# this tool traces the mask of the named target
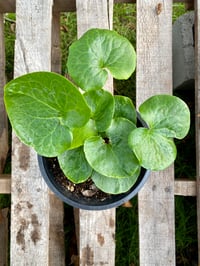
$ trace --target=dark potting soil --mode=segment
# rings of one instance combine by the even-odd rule
[[[94,199],[98,199],[99,201],[103,201],[111,197],[112,196],[108,194],[103,192],[96,187],[94,183],[91,179],[89,179],[83,183],[75,184],[68,179],[63,172],[60,167],[57,158],[48,158],[49,162],[50,162],[51,172],[52,172],[56,182],[64,189],[67,190],[76,195],[76,197],[82,197]]]

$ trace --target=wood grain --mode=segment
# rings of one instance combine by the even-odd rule
[[[12,195],[11,218],[11,265],[49,265],[49,247],[52,247],[51,240],[54,244],[54,256],[57,257],[58,265],[64,265],[59,261],[64,261],[58,256],[62,255],[59,249],[58,241],[52,235],[58,228],[49,232],[51,225],[51,217],[52,213],[49,198],[48,188],[40,174],[37,161],[37,154],[31,149],[21,143],[13,133],[12,142],[12,180],[11,189]],[[51,70],[51,48],[52,12],[53,0],[38,0],[30,1],[16,0],[16,31],[15,54],[15,61],[14,72],[15,77],[29,72],[45,70]],[[63,221],[60,221],[60,224],[63,226]]]
[[[79,210],[79,239],[80,261],[80,266],[91,265],[104,265],[115,266],[115,209],[103,211],[87,211]]]
[[[64,0],[66,1],[60,0],[55,0],[54,3],[53,10],[56,12],[69,12],[76,11],[76,1],[74,0]],[[1,0],[0,3],[0,12],[3,13],[15,13],[15,4],[16,0]],[[190,8],[194,5],[193,0],[175,0],[172,2],[179,2],[186,3]],[[115,0],[114,3],[136,3],[136,0]]]
[[[5,162],[7,157],[8,147],[8,126],[6,113],[4,103],[4,86],[6,82],[5,71],[5,53],[4,34],[4,18],[2,13],[0,13],[0,173],[2,173],[4,168]]]
[[[180,179],[176,179],[174,183],[174,195],[185,196],[196,196],[197,194],[197,185],[196,180]],[[0,194],[10,194],[11,192],[11,175],[9,174],[0,174]],[[50,194],[54,194],[53,192],[49,191]]]
[[[58,12],[53,12],[52,25],[52,42],[51,59],[51,70],[52,72],[61,73],[61,51],[60,34],[60,13]]]
[[[115,266],[115,243],[114,239],[115,231],[115,209],[109,209],[111,210],[99,211],[92,211],[79,210],[79,238],[79,250],[80,264],[81,266],[88,265],[104,265]],[[80,0],[76,0],[77,12],[78,38],[86,31],[90,28],[112,28],[113,0],[90,0],[86,1]],[[107,84],[106,88],[111,91],[113,90],[113,83],[111,77]]]
[[[49,223],[50,227],[49,228],[49,262],[48,266],[53,266],[57,265],[61,266],[65,266],[65,260],[64,229],[63,223],[64,221],[64,215],[63,202],[60,201],[55,195],[50,192],[49,194],[50,200],[50,204]]]
[[[9,209],[7,208],[3,208],[5,209],[0,209],[0,240],[1,238],[0,245],[0,255],[1,253],[0,260],[0,265],[4,266],[8,266],[8,215]]]
[[[195,115],[196,135],[196,166],[197,180],[196,178],[197,186],[197,219],[198,239],[198,265],[200,265],[200,210],[200,159],[200,109],[200,33],[200,1],[195,1]]]
[[[61,222],[63,216],[62,205],[53,195],[49,195],[48,190],[41,177],[37,164],[37,158],[35,152],[22,145],[13,134],[13,151],[12,160],[13,164],[12,179],[12,202],[11,243],[11,265],[60,265],[64,265],[63,242],[63,234]],[[196,0],[196,26],[195,30],[196,68],[196,120],[197,124],[196,137],[198,145],[197,152],[197,182],[191,181],[174,181],[173,166],[161,173],[154,173],[139,195],[140,251],[140,265],[175,265],[174,224],[174,195],[194,196],[197,189],[197,205],[199,211],[200,205],[200,173],[199,147],[200,141],[199,137],[200,63],[200,44],[199,32],[200,26],[199,17],[200,3]],[[112,1],[66,1],[56,0],[53,9],[55,13],[52,31],[51,26],[53,0],[40,0],[29,1],[17,0],[17,36],[15,52],[15,76],[38,70],[51,70],[51,53],[53,61],[52,70],[58,73],[60,68],[59,49],[59,39],[57,34],[52,49],[51,44],[52,37],[51,32],[58,34],[59,11],[77,11],[78,21],[78,33],[80,37],[89,27],[98,27],[107,28],[112,27]],[[158,1],[152,0],[137,0],[137,7],[138,24],[137,29],[138,56],[137,77],[137,101],[138,105],[146,98],[156,93],[171,93],[171,22],[171,7],[172,1],[164,1],[162,8],[158,7]],[[81,265],[114,265],[115,246],[114,242],[115,228],[115,209],[107,211],[99,212],[79,211],[78,223],[79,243]],[[0,1],[0,12],[15,12],[15,0],[10,0]],[[10,180],[9,176],[0,175],[0,193],[10,193]],[[3,17],[0,13],[0,55],[4,54],[3,41]],[[198,232],[200,232],[200,219],[198,215]],[[136,2],[132,1],[117,0],[113,2]],[[107,88],[112,91],[112,81]],[[59,217],[55,217],[57,209]],[[0,67],[0,76],[3,72]],[[176,2],[189,2],[176,0]],[[51,254],[55,258],[51,260]]]
[[[8,12],[13,13],[15,13],[16,9],[16,0],[8,0],[4,1],[4,0],[3,1],[1,0],[0,3],[0,13],[10,13]]]
[[[64,211],[63,202],[55,196],[53,192],[49,191],[50,206],[49,221],[49,266],[59,265],[60,266],[65,266],[65,250],[64,227]],[[52,25],[51,48],[51,71],[58,73],[61,73],[61,60],[60,27],[60,13],[54,11],[52,19]]]
[[[0,174],[0,194],[10,194],[11,192],[11,175],[7,174]]]
[[[137,107],[149,97],[155,94],[163,93],[172,94],[172,53],[171,49],[172,37],[172,1],[161,2],[158,13],[158,1],[154,0],[137,0],[137,64],[136,85],[137,89],[136,94]],[[139,194],[138,200],[139,202],[139,227],[140,249],[140,266],[161,265],[175,265],[175,241],[174,218],[174,172],[173,165],[166,170],[161,172],[152,173],[148,181]]]
[[[178,196],[196,196],[197,194],[197,187],[196,187],[197,185],[196,180],[180,179],[176,179],[174,185],[174,194]]]

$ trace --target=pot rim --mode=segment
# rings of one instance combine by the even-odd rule
[[[127,192],[119,194],[110,194],[110,198],[103,200],[105,201],[97,201],[97,199],[89,198],[83,196],[82,198],[73,196],[73,192],[66,190],[57,183],[52,174],[48,169],[48,159],[49,158],[38,155],[38,161],[40,170],[43,177],[49,188],[54,192],[56,196],[69,205],[73,206],[73,207],[82,209],[87,210],[104,210],[116,207],[118,207],[126,202],[135,196],[140,190],[143,186],[147,180],[151,171],[143,168],[141,168],[141,172],[137,180],[131,189]]]

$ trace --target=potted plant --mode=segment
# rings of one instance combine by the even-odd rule
[[[161,170],[169,166],[176,159],[176,149],[173,138],[181,139],[185,137],[189,129],[190,123],[190,113],[186,104],[179,98],[169,95],[155,95],[145,101],[139,108],[138,113],[129,97],[114,95],[103,89],[109,73],[116,79],[128,79],[135,69],[136,61],[136,53],[129,41],[114,31],[102,29],[91,29],[70,46],[67,64],[68,73],[73,82],[58,74],[49,72],[34,72],[19,77],[9,82],[5,87],[5,92],[4,96],[6,109],[12,126],[16,134],[22,142],[34,148],[39,155],[40,168],[46,181],[51,189],[64,201],[76,207],[87,209],[104,209],[118,206],[135,195],[144,184],[150,171]],[[61,169],[56,177],[57,167]]]

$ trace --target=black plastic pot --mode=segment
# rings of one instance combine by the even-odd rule
[[[143,168],[141,168],[141,172],[136,182],[133,186],[128,192],[120,194],[114,195],[109,194],[109,197],[103,200],[102,199],[86,197],[82,195],[77,196],[76,194],[63,187],[56,179],[53,173],[51,165],[51,159],[44,157],[38,155],[38,159],[40,170],[44,179],[51,190],[64,202],[76,208],[88,210],[103,210],[108,209],[119,206],[126,202],[132,198],[138,193],[145,183],[149,177],[150,171]],[[145,123],[137,112],[137,126],[147,127],[146,123]]]
[[[50,166],[50,162],[49,158],[43,157],[38,155],[38,159],[40,170],[44,179],[49,187],[55,194],[59,198],[64,202],[76,208],[88,210],[103,210],[119,206],[126,202],[135,196],[139,191],[145,183],[149,175],[150,171],[142,168],[141,173],[136,182],[133,186],[128,192],[116,195],[111,195],[103,201],[99,199],[82,196],[77,197],[74,193],[66,189],[57,182],[53,174]]]

